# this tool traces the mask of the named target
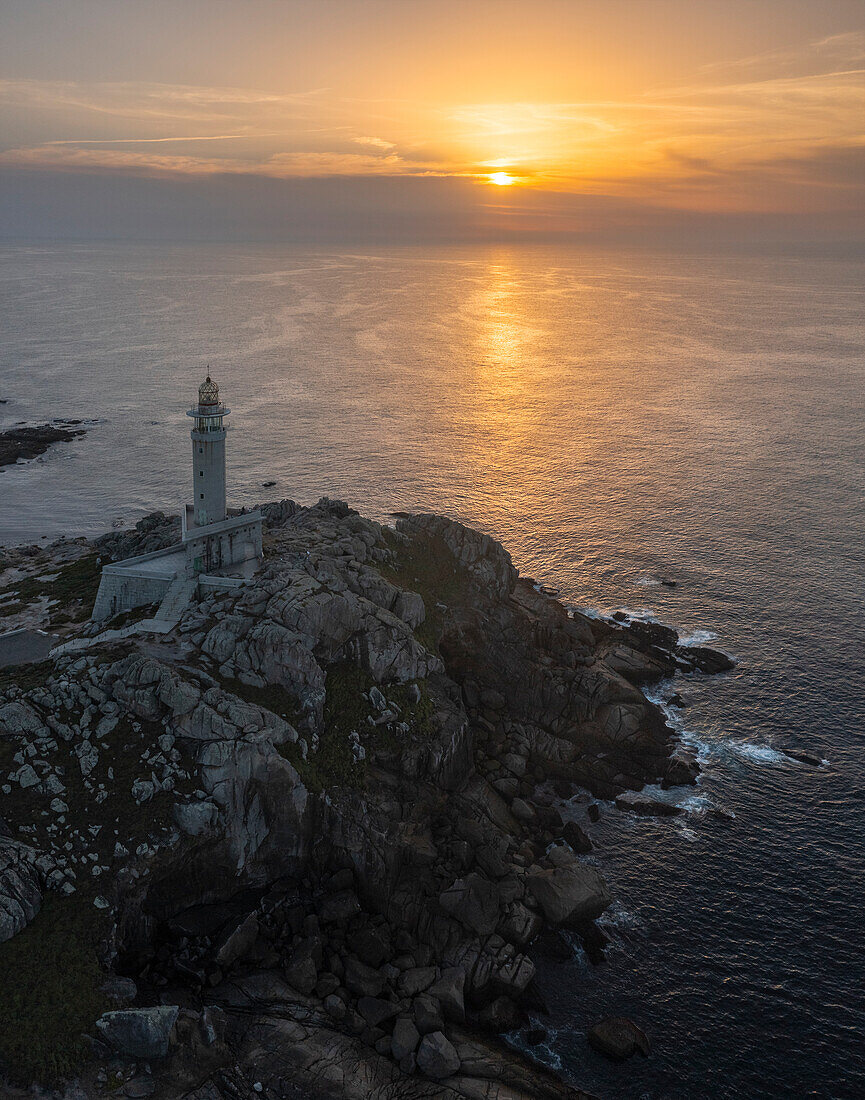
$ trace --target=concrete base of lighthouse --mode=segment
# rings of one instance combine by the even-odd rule
[[[160,604],[155,619],[166,624],[177,621],[190,600],[201,591],[236,587],[252,576],[262,561],[262,516],[260,511],[245,513],[205,526],[195,526],[191,507],[187,506],[182,515],[182,542],[164,549],[105,566],[91,617],[92,621],[103,621],[125,611],[156,602]]]
[[[186,572],[189,577],[232,569],[248,562],[257,564],[262,558],[262,516],[260,511],[245,513],[203,526],[196,526],[193,506],[187,505],[182,515],[182,542],[186,552]]]

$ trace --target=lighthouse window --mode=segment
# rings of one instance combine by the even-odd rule
[[[203,447],[200,446],[198,449],[199,454],[202,454],[203,452]]]
[[[204,499],[204,495],[202,492],[200,495],[200,499],[202,500]]]
[[[199,476],[202,477],[204,476],[204,471],[202,470],[199,471]]]

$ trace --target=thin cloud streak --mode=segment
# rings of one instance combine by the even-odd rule
[[[833,202],[847,210],[862,200],[862,179],[855,169],[862,155],[865,96],[862,67],[836,68],[865,58],[865,35],[852,33],[828,36],[797,50],[774,51],[701,67],[702,74],[768,71],[748,80],[690,82],[622,97],[551,102],[501,101],[443,105],[432,101],[339,95],[324,87],[285,93],[240,87],[147,82],[27,80],[0,80],[0,122],[19,137],[0,151],[0,164],[5,170],[153,176],[257,176],[269,179],[420,177],[485,180],[494,166],[520,179],[519,189],[618,197],[687,209],[804,211],[827,209]],[[213,156],[182,147],[213,142]],[[148,152],[146,146],[177,145],[177,153]],[[87,128],[90,138],[69,136]],[[829,69],[813,72],[820,59]]]

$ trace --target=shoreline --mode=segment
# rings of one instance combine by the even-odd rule
[[[16,825],[52,776],[67,786],[50,755],[67,742],[81,771],[80,809],[111,805],[120,848],[139,852],[128,868],[89,840],[99,873],[86,886],[57,844],[47,843],[54,865],[32,880],[41,895],[48,882],[114,926],[101,962],[134,984],[139,1024],[170,991],[177,1013],[167,1032],[159,1087],[170,1090],[189,1058],[240,1057],[251,1037],[239,1022],[253,1015],[267,1031],[276,1003],[306,1029],[304,1044],[346,1042],[344,1053],[410,1090],[427,1080],[453,1086],[485,1076],[491,1088],[528,1085],[551,1097],[581,1095],[569,1086],[549,1083],[481,1036],[512,1030],[533,1003],[533,965],[524,950],[544,928],[571,927],[597,961],[605,939],[595,920],[611,901],[600,873],[578,857],[590,850],[591,809],[583,823],[562,820],[554,801],[583,784],[598,798],[621,797],[651,781],[692,784],[699,769],[639,687],[678,666],[721,672],[723,654],[679,645],[674,631],[644,623],[602,623],[573,613],[517,575],[505,550],[491,539],[440,516],[404,516],[395,531],[365,520],[340,503],[323,500],[310,509],[286,502],[265,506],[270,539],[263,571],[235,595],[191,605],[171,637],[133,636],[57,660],[24,694],[7,668],[0,720],[14,710],[22,736],[37,748],[33,783],[7,783],[18,807]],[[62,632],[74,632],[98,573],[92,562],[173,539],[172,522],[157,512],[132,531],[37,549],[37,571],[60,546],[65,556],[57,578],[38,581],[41,615],[69,615]],[[202,904],[223,919],[190,957],[170,928]],[[119,724],[143,752],[135,774],[101,778]],[[58,610],[44,590],[86,562],[91,570]],[[70,706],[95,707],[106,744],[78,719],[53,727]],[[227,930],[224,905],[244,889],[260,896]],[[109,1062],[122,1040],[103,1034],[92,1037]],[[303,1072],[288,1036],[279,1059]],[[51,824],[64,839],[72,802]],[[205,1022],[208,1006],[223,1013],[222,1030]],[[134,846],[135,830],[159,806],[160,812]],[[34,736],[33,721],[55,734]]]

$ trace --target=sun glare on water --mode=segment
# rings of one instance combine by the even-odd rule
[[[507,186],[512,185],[515,181],[514,177],[505,172],[499,171],[489,175],[488,179],[490,183],[499,186]]]

